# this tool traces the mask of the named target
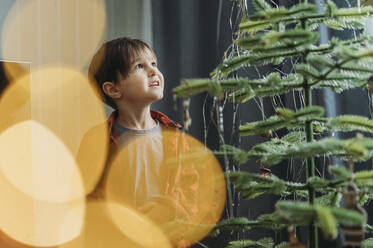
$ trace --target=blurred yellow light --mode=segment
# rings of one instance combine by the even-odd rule
[[[25,121],[11,127],[0,135],[0,163],[1,167],[0,176],[0,193],[2,200],[0,207],[0,230],[12,239],[24,244],[41,247],[57,245],[70,241],[79,235],[83,224],[85,200],[82,196],[83,186],[72,156],[59,140],[43,126],[33,121]]]
[[[73,66],[79,70],[86,66],[93,54],[97,49],[103,38],[106,24],[106,19],[105,0],[26,0],[16,0],[14,3],[5,20],[2,29],[2,55],[4,59],[15,61],[30,61],[35,69],[48,64],[56,64]]]
[[[85,196],[83,185],[79,170],[71,153],[67,150],[62,142],[51,132],[46,128],[34,121],[26,121],[15,125],[3,132],[0,136],[0,155],[1,159],[0,168],[3,174],[14,186],[34,199],[49,202],[67,202],[71,200]]]
[[[148,143],[150,135],[141,135],[123,147],[110,166],[104,185],[107,199],[122,204],[128,205],[139,211],[156,224],[162,229],[174,246],[182,244],[188,245],[197,242],[207,235],[219,220],[225,204],[225,179],[219,163],[215,157],[201,142],[190,136],[177,131],[162,131],[162,141],[159,150],[152,152],[153,146]],[[148,167],[140,170],[137,163],[139,158],[146,155]],[[157,155],[163,150],[163,158],[157,162]],[[150,195],[148,188],[152,190],[156,189],[157,193]],[[142,175],[142,179],[137,181],[135,179]],[[152,171],[152,174],[146,173],[145,170]],[[112,214],[114,222],[116,214]],[[154,183],[149,185],[150,180]]]
[[[108,144],[108,131],[106,125],[102,124],[106,122],[106,118],[101,101],[97,97],[96,93],[89,83],[87,77],[79,72],[69,68],[63,68],[47,67],[26,75],[17,80],[5,91],[0,99],[0,116],[14,116],[16,107],[22,110],[22,118],[15,116],[12,121],[1,119],[0,124],[1,129],[4,130],[17,121],[24,118],[28,118],[35,121],[48,128],[67,147],[69,152],[76,158],[83,184],[85,193],[91,192],[95,186],[102,172],[106,159]],[[95,134],[90,135],[88,139],[84,139],[84,134],[89,130]],[[82,142],[86,144],[79,149]],[[79,195],[81,191],[74,194]]]
[[[59,246],[59,248],[100,248],[104,247],[117,248],[121,248],[125,247],[132,248],[146,248],[154,247],[171,248],[170,243],[162,232],[153,224],[134,210],[123,205],[119,205],[112,202],[97,201],[88,201],[86,213],[85,226],[80,236],[68,243]]]
[[[111,215],[111,219],[124,235],[130,239],[144,248],[160,247],[164,248],[171,247],[170,243],[165,235],[158,226],[153,223],[138,212],[121,204],[110,202],[107,205],[107,209],[110,215]]]

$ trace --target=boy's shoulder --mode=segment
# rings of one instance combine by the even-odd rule
[[[151,115],[153,119],[157,120],[162,124],[165,126],[169,127],[174,128],[180,129],[182,126],[178,123],[177,123],[161,112],[157,111],[151,110]]]

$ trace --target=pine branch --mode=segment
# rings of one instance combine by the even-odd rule
[[[301,122],[314,119],[323,115],[324,111],[322,107],[313,106],[311,107],[307,107],[295,112],[291,110],[287,109],[277,109],[277,115],[269,117],[267,120],[255,122],[248,123],[240,126],[239,129],[240,135],[245,136],[257,134],[261,134],[265,133],[269,131],[275,131],[293,125],[293,124],[298,125],[299,122]]]
[[[274,247],[276,248],[289,248],[290,243],[288,242],[284,242],[286,241],[282,242],[279,244]]]
[[[330,192],[328,193],[323,195],[317,198],[316,199],[316,204],[321,206],[330,207],[338,207],[340,206],[340,202],[342,198],[342,194],[338,192]]]
[[[247,220],[249,219],[242,217],[238,217],[240,218],[235,218],[227,220],[223,220],[218,223],[217,223],[215,228],[210,235],[214,237],[215,236],[216,236],[221,232],[219,231],[230,230],[235,230],[239,231],[246,230],[250,230],[252,227],[259,226],[260,223],[256,220]]]
[[[339,206],[339,202],[341,198],[341,194],[336,191],[337,187],[346,186],[351,180],[356,183],[360,187],[373,187],[373,170],[371,171],[362,171],[358,173],[353,177],[349,174],[348,174],[342,178],[332,180],[328,180],[317,177],[309,177],[306,184],[290,182],[282,180],[271,174],[266,176],[245,172],[228,172],[226,175],[235,186],[238,191],[242,192],[245,199],[251,199],[263,194],[274,194],[284,196],[294,193],[304,195],[304,191],[311,188],[319,192],[328,193],[316,199],[318,203],[323,206]],[[341,168],[336,167],[337,170]]]
[[[314,206],[308,203],[302,202],[284,201],[280,201],[276,203],[276,209],[278,209],[279,215],[286,219],[291,223],[297,225],[308,225],[312,220],[317,219],[317,215],[316,210],[321,206]],[[365,224],[366,221],[363,215],[355,211],[342,208],[327,208],[331,213],[334,217],[336,221],[335,224],[337,223],[348,226]]]
[[[351,178],[351,173],[343,166],[329,166],[328,169],[329,173],[335,177],[336,179],[349,180],[350,176]]]
[[[335,208],[331,208],[332,212],[334,216],[337,220],[339,224],[347,226],[362,225],[364,225],[366,222],[365,216],[355,211],[337,207]]]
[[[269,95],[274,94],[278,94],[279,91],[287,92],[293,89],[301,89],[301,78],[295,74],[282,78],[280,77],[279,73],[272,73],[262,79],[257,79],[251,80],[244,78],[233,79],[233,78],[223,80],[211,79],[186,79],[182,80],[182,84],[173,89],[173,93],[179,97],[188,97],[202,92],[207,91],[214,96],[220,96],[224,92],[228,92],[232,91],[234,92],[228,96],[231,101],[245,101],[255,96],[260,96],[263,94]]]
[[[326,128],[330,131],[361,131],[373,133],[373,120],[371,120],[367,118],[362,116],[348,115],[343,115],[333,118],[329,118],[327,124],[325,124]]]
[[[355,173],[354,176],[353,180],[356,182],[357,186],[361,187],[372,186],[373,186],[373,170],[369,171],[367,171],[363,170],[365,171],[360,171]]]
[[[366,85],[368,81],[368,78],[357,78],[351,77],[349,78],[329,78],[321,81],[316,85],[312,87],[313,89],[322,88],[329,88],[337,93],[341,93],[345,90],[355,88],[362,87]]]
[[[222,230],[248,230],[254,227],[263,227],[278,230],[282,229],[289,225],[293,224],[299,226],[307,225],[314,220],[316,220],[322,229],[323,233],[328,236],[335,234],[335,229],[338,223],[347,226],[360,225],[365,224],[366,221],[364,216],[355,211],[342,208],[331,208],[318,206],[314,206],[305,202],[283,201],[278,201],[276,204],[276,210],[274,213],[261,215],[255,220],[249,220],[246,218],[237,218],[228,220],[224,220],[217,224],[213,232],[214,236]]]
[[[334,239],[336,238],[338,233],[337,226],[337,222],[334,216],[330,210],[330,208],[319,206],[317,208],[316,206],[317,220],[318,222],[322,231],[323,231],[324,237],[327,239]]]
[[[244,78],[235,79],[231,78],[231,79],[222,80],[210,79],[183,79],[181,85],[180,85],[173,89],[173,93],[179,97],[187,97],[206,91],[215,96],[220,96],[222,92],[230,91],[236,89],[258,87],[266,83],[265,80],[251,80]]]
[[[328,185],[331,186],[336,186],[353,181],[358,187],[362,187],[367,188],[373,187],[373,170],[367,171],[368,170],[359,171],[353,174],[344,167],[342,166],[329,166],[329,173],[336,177],[336,180],[335,180]]]
[[[368,65],[364,63],[356,63],[355,58],[353,61],[347,62],[343,62],[348,59],[352,59],[351,57],[344,60],[344,61],[337,63],[333,60],[327,56],[315,55],[309,55],[307,58],[307,64],[300,64],[296,65],[297,73],[300,73],[303,77],[307,78],[311,85],[318,84],[312,88],[322,88],[326,87],[331,88],[338,92],[351,88],[360,87],[367,84],[369,77],[373,74],[373,69],[371,69],[371,65]],[[322,70],[326,68],[330,68],[321,74],[319,71]]]
[[[366,232],[371,233],[373,233],[373,227],[371,225],[367,224],[364,225]]]
[[[354,46],[359,45],[362,43],[368,42],[372,42],[372,37],[368,35],[363,34],[356,38],[356,39],[340,41],[337,37],[332,37],[328,44],[322,44],[318,46],[313,46],[309,49],[307,51],[308,54],[321,54],[330,55],[330,54],[337,46],[343,46],[341,47],[348,46]]]
[[[353,8],[342,8],[338,9],[334,2],[328,0],[325,6],[325,18],[318,19],[319,22],[321,22],[330,28],[339,30],[343,30],[344,28],[353,29],[359,29],[364,28],[364,22],[360,17],[365,17],[372,12],[373,8],[369,7]]]
[[[217,66],[217,68],[209,75],[212,77],[223,78],[227,76],[231,73],[241,68],[246,66],[257,65],[264,65],[272,63],[276,64],[280,64],[284,58],[288,58],[299,55],[299,51],[285,51],[287,52],[259,53],[250,53],[236,57],[228,59],[221,64]]]
[[[332,39],[329,45],[321,45],[318,47],[310,47],[310,44],[315,42],[317,36],[314,32],[297,30],[292,30],[284,33],[276,32],[271,32],[264,34],[239,39],[237,43],[245,48],[253,49],[253,51],[240,56],[231,58],[225,61],[216,68],[211,74],[211,76],[222,78],[226,77],[232,72],[246,66],[257,65],[264,65],[270,63],[280,63],[283,59],[296,56],[300,56],[304,53],[310,54],[311,63],[309,64],[317,65],[315,59],[321,59],[314,56],[315,53],[328,53],[325,55],[329,56],[330,52],[336,49],[336,55],[342,59],[343,59],[344,54],[350,54],[353,56],[337,63],[331,63],[329,67],[334,65],[334,68],[332,68],[323,75],[319,75],[319,73],[310,73],[312,77],[320,81],[311,83],[316,84],[323,80],[332,80],[327,78],[330,73],[336,70],[340,70],[345,72],[351,70],[355,72],[358,68],[366,73],[370,73],[371,69],[371,65],[367,65],[365,68],[359,67],[354,67],[350,61],[356,62],[360,59],[371,57],[371,54],[365,54],[364,51],[357,57],[356,56],[356,52],[348,52],[352,44],[353,45],[357,46],[368,39],[360,39],[353,41],[339,41],[336,39]],[[305,42],[293,41],[289,42],[289,38],[285,37],[297,36]],[[370,51],[366,48],[365,53]],[[367,41],[371,41],[370,37]],[[342,66],[346,64],[345,68]],[[308,56],[306,61],[308,62]]]
[[[270,165],[276,164],[285,159],[294,158],[304,159],[310,157],[317,157],[325,155],[328,156],[337,156],[343,159],[351,159],[355,161],[364,161],[373,156],[372,149],[373,151],[373,139],[367,138],[356,138],[344,140],[340,140],[332,138],[325,138],[320,140],[306,143],[294,144],[277,139],[272,139],[272,140],[255,146],[248,152],[238,148],[229,146],[223,146],[221,152],[215,153],[218,155],[225,154],[233,157],[236,163],[241,164],[246,163],[249,159],[256,160],[260,160],[263,164]]]
[[[233,241],[229,242],[229,246],[225,247],[228,248],[271,248],[274,246],[274,242],[272,238],[264,238],[257,241],[249,240],[245,240]]]
[[[265,20],[269,20],[271,21],[275,19],[280,19],[286,17],[287,19],[292,18],[302,17],[308,14],[313,14],[317,12],[317,8],[316,5],[312,4],[305,3],[301,3],[296,5],[289,9],[284,8],[286,7],[273,8],[259,11],[249,17],[251,21]]]
[[[300,90],[302,86],[302,77],[298,75],[294,74],[289,75],[283,78],[271,76],[272,74],[266,77],[270,83],[273,80],[273,83],[264,84],[255,88],[248,88],[248,87],[237,90],[233,92],[228,95],[228,100],[234,102],[245,102],[255,97],[273,96],[287,93],[292,90]],[[275,78],[279,79],[277,83],[273,79],[277,79]]]
[[[252,199],[260,195],[265,194],[274,194],[284,196],[289,195],[292,193],[299,193],[303,195],[303,191],[305,191],[308,187],[308,185],[299,183],[288,182],[278,178],[274,175],[270,175],[265,177],[262,175],[245,172],[231,172],[226,174],[235,185],[235,189],[242,192],[244,199]]]
[[[272,31],[262,34],[258,34],[254,36],[245,37],[241,38],[236,41],[237,45],[244,49],[251,50],[254,52],[270,53],[277,52],[282,52],[287,51],[290,49],[295,49],[299,47],[298,51],[302,51],[308,47],[311,44],[315,43],[318,39],[318,34],[314,32],[309,31],[300,29],[301,30],[290,30],[282,32]]]
[[[345,47],[341,47],[337,54],[340,59],[334,66],[330,68],[325,72],[320,75],[317,75],[313,78],[318,78],[310,83],[309,86],[322,87],[332,87],[336,89],[341,89],[341,90],[345,89],[347,85],[342,85],[345,87],[338,87],[338,85],[332,85],[325,83],[334,79],[328,78],[328,76],[336,70],[342,68],[342,66],[352,61],[368,61],[373,59],[373,50],[369,49],[365,49],[357,53],[352,51]],[[368,82],[368,78],[362,79],[354,79],[358,82],[357,85],[351,85],[351,87],[357,86],[361,86],[361,80],[364,80],[366,84]],[[336,84],[342,84],[338,81],[342,81],[344,77],[342,77],[336,79]],[[309,77],[314,75],[308,74]],[[351,77],[346,79],[351,80]]]
[[[267,11],[261,11],[252,17],[250,21],[246,22],[240,24],[240,30],[243,32],[255,33],[259,30],[271,27],[279,23],[288,24],[301,22],[302,20],[306,20],[310,26],[317,24],[322,23],[334,29],[340,29],[349,28],[356,29],[363,28],[361,20],[373,13],[373,8],[369,6],[358,8],[342,8],[338,9],[332,1],[327,1],[326,7],[324,13],[315,13],[316,7],[304,8],[305,11],[296,12],[292,15],[289,9],[288,13],[282,9],[276,10],[271,9]],[[297,4],[292,8],[298,8]],[[311,6],[313,5],[309,4],[307,5]]]
[[[263,11],[272,9],[272,7],[264,0],[253,0],[252,3],[256,10],[259,11]]]
[[[363,246],[361,247],[366,248],[372,248],[373,246],[373,238],[369,238],[363,241]]]

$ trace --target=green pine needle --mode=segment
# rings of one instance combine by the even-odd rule
[[[338,233],[337,226],[337,222],[334,216],[330,210],[330,208],[318,206],[320,207],[316,207],[317,219],[317,220],[324,235],[325,240],[326,239],[334,239],[336,238]]]
[[[292,193],[296,193],[303,194],[303,191],[308,189],[307,184],[289,182],[282,180],[271,174],[266,176],[260,174],[256,174],[245,172],[231,172],[226,174],[227,176],[235,186],[235,189],[242,192],[244,199],[252,199],[260,195],[265,194],[274,194],[282,196],[290,195]]]
[[[327,125],[330,130],[339,131],[363,131],[373,133],[373,121],[367,118],[362,116],[350,115],[344,115],[333,118],[330,118],[327,124]]]
[[[237,45],[244,49],[251,50],[258,52],[271,52],[275,51],[288,50],[291,48],[295,49],[295,48],[303,46],[305,48],[307,44],[311,44],[317,41],[318,37],[318,34],[307,30],[287,30],[289,31],[281,32],[273,31],[262,34],[258,34],[254,36],[244,37],[236,41]],[[299,49],[300,51],[305,49]]]
[[[342,198],[342,194],[338,192],[330,192],[328,193],[323,195],[317,198],[316,199],[316,204],[321,206],[328,207],[338,207],[340,206],[340,202]]]
[[[246,32],[250,34],[253,34],[260,30],[263,30],[267,28],[271,27],[271,23],[267,20],[261,20],[259,21],[247,21],[243,23],[240,24],[239,27],[241,31]]]
[[[276,248],[288,248],[288,247],[290,243],[288,242],[284,242],[286,241],[282,242],[279,244],[274,247]]]
[[[239,218],[235,218],[227,220],[223,220],[218,223],[215,228],[215,229],[222,230],[250,230],[252,226],[253,226],[257,225],[257,221],[253,221],[246,219],[248,218],[241,217]]]
[[[229,242],[229,246],[225,247],[228,248],[271,248],[274,246],[274,242],[272,238],[264,238],[257,241],[249,240],[245,240],[233,241]]]
[[[365,240],[363,242],[363,248],[373,248],[373,238],[369,238]]]
[[[277,8],[273,8],[261,11],[259,11],[254,14],[250,16],[250,20],[253,21],[267,20],[271,20],[280,18],[285,17],[291,14],[288,9],[287,9],[284,7],[281,7]]]
[[[252,3],[256,10],[259,11],[263,11],[272,9],[272,7],[265,1],[267,0],[253,0]]]
[[[356,172],[354,175],[354,180],[359,187],[372,186],[373,186],[373,170],[368,171],[364,170],[362,171]]]
[[[316,218],[315,211],[314,207],[311,205],[305,202],[283,201],[279,201],[276,203],[276,207],[278,214],[291,223],[297,225],[307,225],[313,220]]]
[[[245,136],[257,134],[263,134],[269,131],[275,131],[286,127],[288,128],[292,125],[301,122],[314,119],[320,117],[324,114],[324,108],[317,106],[310,106],[312,107],[307,107],[295,112],[291,110],[282,108],[276,110],[277,115],[269,117],[267,120],[248,123],[243,125],[239,126],[240,135]]]
[[[343,208],[331,208],[331,210],[334,216],[339,224],[347,226],[362,225],[366,223],[366,221],[365,216],[356,211]]]
[[[344,140],[340,140],[332,138],[326,138],[316,141],[305,143],[295,144],[274,138],[270,141],[259,144],[253,147],[250,151],[246,152],[241,149],[229,146],[224,146],[225,150],[220,153],[232,156],[237,163],[240,164],[246,163],[250,159],[257,160],[261,160],[262,163],[266,165],[271,165],[276,164],[285,159],[294,158],[301,158],[316,157],[325,155],[330,156],[338,156],[343,159],[352,159],[358,161],[363,161],[368,159],[373,156],[372,152],[373,148],[373,139],[367,138],[356,138]]]
[[[340,179],[345,180],[349,179],[352,173],[343,166],[338,166],[338,165],[336,166],[329,166],[328,169],[329,173],[333,175],[336,179]]]

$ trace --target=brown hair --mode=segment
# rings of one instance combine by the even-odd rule
[[[103,44],[93,57],[89,69],[88,75],[90,80],[98,88],[103,101],[115,109],[117,108],[115,103],[112,98],[106,95],[101,86],[106,82],[118,83],[119,72],[125,79],[128,76],[131,64],[136,56],[141,52],[147,49],[154,54],[154,51],[143,41],[126,37],[122,37],[107,42]]]

